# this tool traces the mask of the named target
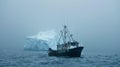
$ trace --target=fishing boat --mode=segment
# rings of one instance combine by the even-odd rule
[[[73,39],[73,35],[71,34],[70,33],[66,25],[65,25],[63,29],[64,30],[61,30],[60,34],[60,38],[58,39],[57,46],[57,50],[53,50],[52,48],[49,48],[48,53],[49,56],[55,56],[59,57],[60,56],[73,57],[80,57],[83,49],[84,47],[80,45],[78,41],[76,41]]]

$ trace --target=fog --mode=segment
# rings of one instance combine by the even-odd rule
[[[114,52],[119,52],[120,50],[120,18],[120,1],[118,0],[0,0],[0,49],[10,49],[10,50],[14,49],[19,50],[23,49],[23,45],[25,44],[25,40],[26,36],[34,35],[41,31],[52,30],[61,30],[63,25],[67,25],[70,31],[70,32],[74,34],[74,38],[79,41],[83,43],[84,47],[85,47],[84,52]]]

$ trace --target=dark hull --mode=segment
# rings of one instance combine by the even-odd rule
[[[77,48],[72,48],[65,51],[60,51],[49,49],[49,51],[48,55],[51,56],[61,56],[74,57],[80,57],[81,55],[81,53],[83,49],[83,47],[75,47]]]

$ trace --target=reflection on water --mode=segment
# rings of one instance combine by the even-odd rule
[[[48,53],[44,51],[38,52],[24,51],[18,52],[14,52],[0,51],[0,67],[119,67],[120,65],[120,55],[116,54],[110,55],[101,55],[103,54],[95,55],[83,55],[82,57],[78,58],[72,58],[56,57],[50,57],[46,54]]]

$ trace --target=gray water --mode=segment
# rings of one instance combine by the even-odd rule
[[[109,55],[105,54],[85,54],[83,53],[81,57],[77,58],[73,58],[57,57],[50,57],[47,55],[47,51],[9,51],[3,50],[5,51],[0,51],[0,67],[119,67],[120,65],[120,55],[118,54],[113,54]]]

